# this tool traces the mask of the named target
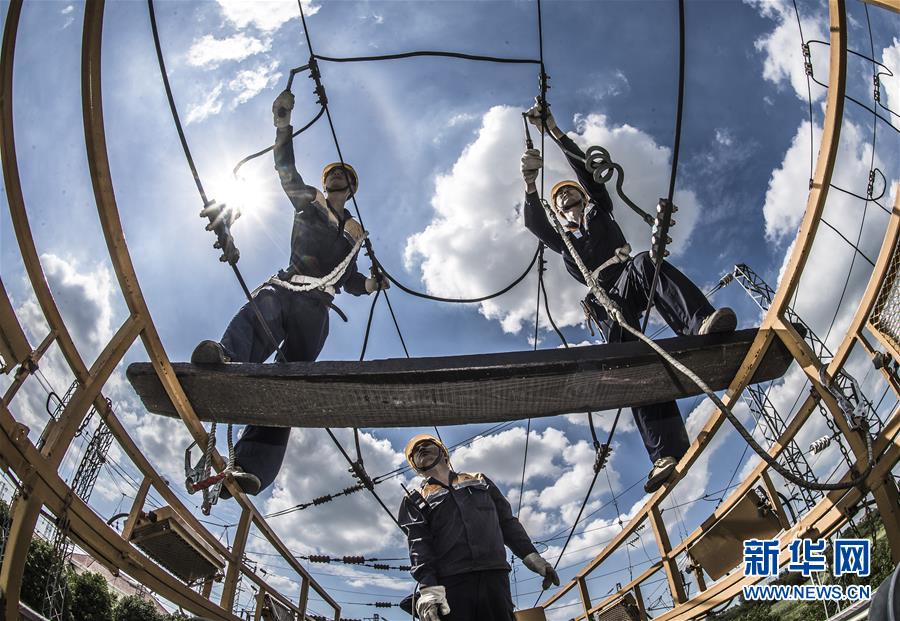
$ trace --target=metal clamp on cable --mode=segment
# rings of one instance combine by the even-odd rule
[[[327,106],[327,96],[323,85],[321,81],[321,74],[319,70],[317,61],[314,56],[310,58],[309,65],[310,77],[314,82],[316,86],[313,92],[318,96],[317,103],[324,107]]]
[[[836,400],[844,415],[851,430],[858,431],[865,431],[867,427],[866,410],[866,402],[857,382],[852,376],[842,370],[839,373],[850,381],[852,395],[848,398],[840,388],[835,386],[833,381],[828,380],[826,369],[823,365],[819,370],[820,382]]]
[[[651,246],[650,255],[654,263],[658,263],[671,253],[667,250],[667,245],[671,244],[672,240],[668,235],[669,229],[675,225],[675,221],[671,216],[679,210],[673,203],[664,198],[660,198],[657,208],[657,214],[654,220],[651,231]]]
[[[611,445],[608,443],[604,443],[594,442],[595,454],[595,461],[593,467],[594,473],[599,473],[604,468],[611,453]]]
[[[356,460],[351,463],[351,466],[348,470],[351,474],[359,480],[361,484],[369,490],[374,490],[374,482],[368,474],[361,460]]]

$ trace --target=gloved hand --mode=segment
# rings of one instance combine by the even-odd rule
[[[212,231],[217,235],[217,240],[214,244],[214,248],[223,250],[219,260],[234,265],[239,259],[240,253],[234,242],[229,228],[241,215],[240,210],[213,201],[201,210],[200,216],[209,218],[209,222],[205,227],[207,231]]]
[[[526,113],[527,120],[535,126],[540,131],[544,131],[541,120],[541,111],[542,109],[539,97],[535,97],[535,103]],[[557,124],[548,106],[546,117],[546,130],[552,132],[557,128]]]
[[[521,169],[526,185],[530,185],[535,183],[539,172],[543,165],[542,157],[538,149],[528,149],[523,154],[521,162]]]
[[[558,586],[560,585],[560,580],[558,574],[551,564],[536,552],[532,552],[523,559],[523,563],[527,568],[536,573],[543,576],[542,589],[545,590],[549,588],[551,584]]]
[[[276,128],[282,128],[290,125],[291,117],[291,111],[294,106],[294,95],[288,90],[284,90],[275,99],[272,106],[274,124]]]
[[[445,586],[427,586],[420,589],[419,596],[416,602],[416,610],[421,621],[440,621],[440,614],[446,615],[450,613],[450,608],[446,598]]]
[[[390,281],[382,275],[378,275],[378,276],[366,278],[365,287],[367,293],[371,294],[378,290],[385,290],[390,288]]]

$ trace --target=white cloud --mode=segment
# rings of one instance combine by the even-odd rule
[[[62,258],[52,254],[42,254],[41,260],[48,282],[69,330],[80,349],[84,348],[86,357],[97,354],[113,335],[113,310],[112,305],[113,285],[112,274],[106,266],[98,264],[91,270],[84,270],[75,260]]]
[[[887,102],[881,102],[896,112],[900,107],[900,39],[895,37],[891,46],[886,48],[882,52],[881,62],[892,70],[894,76],[881,75],[880,80],[887,98]]]
[[[72,13],[74,10],[74,5],[68,5],[59,12],[64,15],[68,15]]]
[[[809,163],[810,137],[811,128],[809,122],[803,121],[799,127],[785,156],[780,168],[774,170],[770,179],[763,209],[766,237],[774,242],[793,238],[805,211],[810,171]],[[822,131],[817,125],[813,130],[813,139],[816,144],[820,143]]]
[[[715,131],[715,139],[718,144],[725,146],[731,146],[734,141],[734,137],[732,133],[727,129],[718,129],[718,127]]]
[[[283,536],[290,547],[305,553],[312,551],[333,555],[368,554],[392,545],[402,545],[399,529],[378,505],[369,492],[364,490],[300,512],[272,519],[273,524]],[[279,511],[323,495],[333,493],[356,484],[356,480],[348,473],[343,457],[320,429],[293,429],[282,469],[276,480],[272,494],[265,504],[265,513]],[[406,462],[402,454],[393,450],[389,442],[361,431],[360,440],[367,470],[372,476],[389,471]],[[402,492],[397,480],[392,479],[375,488],[394,515],[398,509]],[[353,442],[350,430],[340,430],[335,433],[351,453]],[[302,529],[286,528],[301,517],[304,525]]]
[[[229,91],[237,93],[233,106],[237,106],[248,101],[267,88],[274,86],[278,81],[282,74],[276,70],[279,62],[275,60],[267,64],[262,64],[253,69],[239,71],[236,75],[228,84]]]
[[[290,20],[295,19],[299,21],[300,13],[296,3],[292,2],[269,0],[217,0],[226,18],[237,28],[245,28],[251,25],[263,31],[270,32],[278,29]],[[310,0],[301,0],[306,17],[316,14],[321,7]]]
[[[777,85],[789,83],[798,98],[805,101],[808,97],[807,80],[801,48],[801,39],[793,6],[784,0],[744,0],[745,4],[755,7],[761,16],[776,21],[775,29],[755,40],[755,48],[764,55],[763,77]],[[801,16],[803,38],[808,39],[828,40],[822,24],[827,22],[825,16],[818,16],[814,19]],[[818,76],[827,76],[829,64],[827,46],[812,44],[810,49],[814,71]],[[813,102],[824,96],[825,90],[811,81],[811,91]]]
[[[265,41],[240,33],[223,39],[218,39],[211,35],[205,35],[193,43],[187,54],[187,64],[198,67],[215,67],[223,62],[233,60],[239,61],[254,55],[268,51],[271,46],[271,41]]]
[[[202,102],[189,106],[185,120],[186,125],[202,121],[221,112],[224,103],[220,97],[223,89],[223,84],[220,83],[208,93],[206,97]]]
[[[455,468],[468,472],[483,472],[495,482],[518,487],[521,481],[523,460],[525,445],[525,428],[517,427],[497,434],[481,438],[470,445],[458,448],[452,453],[451,460]],[[529,435],[528,452],[528,461],[525,472],[525,483],[538,476],[551,477],[558,475],[563,469],[559,459],[570,446],[564,432],[550,427],[542,433],[532,430]]]
[[[623,71],[619,69],[611,70],[595,74],[585,81],[591,85],[580,88],[578,92],[599,101],[629,92],[630,88],[630,83]]]
[[[521,111],[507,106],[495,106],[485,114],[476,139],[468,145],[448,172],[437,177],[431,204],[436,213],[428,227],[408,239],[405,256],[407,270],[418,266],[427,291],[450,297],[475,297],[499,289],[509,283],[527,263],[535,249],[536,239],[525,229],[521,213],[525,190],[519,169],[521,153]],[[602,143],[626,170],[625,191],[630,197],[651,211],[668,182],[670,151],[636,128],[611,125],[605,116],[593,114],[575,119],[576,132],[569,134],[584,147]],[[578,301],[587,291],[566,273],[560,257],[548,253],[548,271],[546,275],[551,311],[559,326],[576,325],[584,320]],[[481,303],[479,310],[485,317],[499,321],[505,332],[516,332],[533,317],[534,276],[502,297]],[[676,199],[680,209],[672,247],[673,256],[683,251],[697,218],[700,204],[692,191],[679,189]],[[613,198],[619,223],[637,253],[648,247],[647,227],[617,197]],[[545,157],[547,186],[574,175],[558,150],[550,147]]]

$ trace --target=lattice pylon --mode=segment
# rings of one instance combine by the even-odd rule
[[[53,562],[47,578],[43,603],[43,614],[51,621],[62,621],[65,605],[67,567],[75,547],[68,538],[69,524],[67,515],[62,515],[54,533],[53,542]],[[72,492],[85,502],[89,500],[113,439],[112,434],[106,424],[101,421],[93,433],[72,482]],[[96,412],[93,408],[88,419]]]

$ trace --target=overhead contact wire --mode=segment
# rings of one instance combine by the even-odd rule
[[[162,52],[155,14],[153,0],[148,0],[149,18],[158,62],[168,102],[182,147],[199,193],[205,208],[210,202],[205,192],[185,136],[169,81]],[[269,328],[257,306],[237,264],[230,264],[240,286],[264,332],[272,342],[283,361],[287,360],[279,344]]]

